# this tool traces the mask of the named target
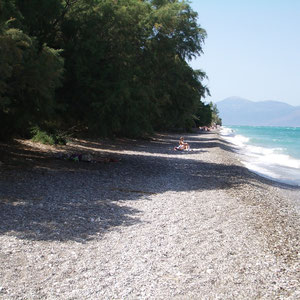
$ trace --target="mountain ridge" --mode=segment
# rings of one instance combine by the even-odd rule
[[[300,106],[293,106],[284,102],[273,100],[268,100],[256,102],[241,97],[233,96],[220,101],[216,102],[223,125],[238,125],[261,126],[287,126],[300,127]]]

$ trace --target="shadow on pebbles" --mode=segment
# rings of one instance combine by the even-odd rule
[[[299,195],[299,190],[289,186],[280,185],[251,173],[240,164],[232,146],[220,139],[217,133],[203,133],[184,136],[194,151],[186,152],[177,152],[173,150],[179,135],[158,134],[149,140],[75,140],[66,147],[58,148],[37,149],[31,144],[22,152],[10,152],[18,159],[23,158],[27,164],[15,164],[5,159],[0,166],[0,299],[299,299],[299,211],[289,196],[290,192]],[[53,153],[60,151],[87,152],[98,158],[97,163],[63,161],[55,159]]]

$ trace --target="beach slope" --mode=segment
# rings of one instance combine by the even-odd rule
[[[17,149],[3,146],[0,170],[0,299],[300,299],[299,266],[299,188],[281,184],[265,179],[249,171],[240,163],[232,145],[221,139],[218,133],[207,132],[199,134],[190,134],[185,136],[193,151],[181,152],[172,150],[179,140],[179,134],[158,134],[149,140],[74,140],[68,145],[57,148],[42,146],[19,140]],[[53,158],[62,156],[57,153],[90,153],[96,162],[75,162]],[[7,153],[14,156],[12,160]]]

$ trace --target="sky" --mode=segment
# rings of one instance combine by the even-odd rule
[[[300,0],[191,0],[190,4],[193,10],[198,12],[198,24],[207,31],[207,37],[203,46],[204,54],[189,63],[193,68],[204,70],[209,78],[205,83],[210,90],[212,96],[204,100],[217,102],[233,95],[254,101],[277,100],[296,106],[300,106]]]

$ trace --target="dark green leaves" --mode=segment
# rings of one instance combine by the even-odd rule
[[[1,120],[8,129],[19,132],[34,125],[42,126],[46,123],[63,129],[79,124],[95,135],[121,135],[140,136],[147,132],[178,127],[188,129],[194,126],[200,111],[204,114],[210,114],[201,101],[208,91],[202,84],[205,73],[194,70],[185,62],[202,53],[202,45],[207,33],[197,23],[197,15],[185,1],[171,0],[150,1],[132,0],[6,0],[2,2],[0,45],[0,108]],[[11,17],[16,19],[7,22]]]

